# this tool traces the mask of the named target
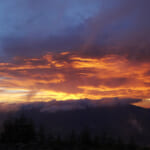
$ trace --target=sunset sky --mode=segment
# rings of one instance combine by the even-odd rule
[[[0,103],[25,103],[41,101],[46,102],[52,100],[77,100],[82,99],[99,100],[103,98],[112,98],[117,97],[121,99],[124,98],[139,99],[142,101],[134,105],[150,108],[150,18],[150,0],[1,0],[0,3]]]

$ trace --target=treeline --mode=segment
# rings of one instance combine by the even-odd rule
[[[2,131],[0,135],[0,150],[18,150],[30,150],[34,149],[39,150],[79,150],[127,150],[149,149],[147,148],[141,148],[137,146],[133,138],[132,137],[128,143],[124,143],[122,139],[118,137],[117,139],[114,139],[105,133],[101,135],[97,135],[95,136],[91,135],[91,134],[88,129],[84,129],[81,133],[77,133],[73,130],[69,135],[65,136],[59,135],[60,134],[55,135],[51,133],[45,133],[43,127],[36,128],[33,121],[31,119],[27,119],[23,114],[19,117],[14,119],[8,120],[4,122]]]

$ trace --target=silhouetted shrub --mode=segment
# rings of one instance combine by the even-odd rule
[[[3,126],[3,130],[1,134],[1,142],[6,143],[26,143],[33,142],[35,140],[36,136],[35,128],[33,123],[32,121],[27,119],[23,114],[22,116],[13,120],[7,120],[5,121]]]
[[[106,134],[106,132],[101,135],[97,135],[95,136],[91,134],[90,130],[87,129],[87,128],[78,134],[74,131],[71,132],[68,136],[64,136],[61,134],[53,135],[50,131],[46,134],[43,127],[41,126],[40,125],[39,129],[35,129],[34,123],[29,119],[28,119],[23,115],[15,119],[7,120],[6,120],[3,125],[3,130],[0,137],[0,142],[1,142],[0,146],[0,150],[5,150],[9,149],[13,150],[34,150],[32,149],[41,150],[93,150],[142,150],[146,149],[148,150],[150,148],[141,148],[136,145],[134,139],[130,137],[130,140],[128,144],[124,144],[123,140],[120,137],[116,140]]]

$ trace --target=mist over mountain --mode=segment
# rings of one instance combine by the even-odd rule
[[[76,100],[58,101],[54,100],[47,102],[43,102],[23,103],[11,104],[7,104],[7,106],[3,107],[3,110],[12,110],[13,112],[13,108],[15,110],[28,110],[37,109],[41,112],[51,112],[64,111],[80,109],[92,108],[108,106],[108,107],[112,107],[117,106],[126,105],[139,102],[142,100],[138,99],[134,99],[126,98],[122,99],[115,97],[117,98],[105,98],[98,100],[94,100],[84,99]]]

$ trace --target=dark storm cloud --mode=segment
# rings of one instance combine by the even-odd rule
[[[65,49],[75,47],[75,45],[80,45],[73,42],[80,37],[76,35],[78,32],[78,28],[85,20],[93,15],[98,11],[97,4],[100,3],[96,0],[92,1],[88,0],[81,0],[83,1],[75,0],[70,1],[66,0],[58,1],[60,0],[48,0],[44,1],[38,0],[39,1],[30,0],[24,1],[26,0],[20,1],[16,0],[12,2],[6,1],[2,1],[1,4],[2,9],[1,10],[0,21],[1,19],[1,30],[0,43],[2,46],[6,55],[20,55],[21,53],[23,56],[26,50],[26,54],[32,55],[36,53],[36,51],[39,53],[43,51],[55,51],[58,49],[64,50]]]
[[[49,38],[42,40],[44,39],[36,39],[38,40],[32,39],[22,39],[20,38],[16,39],[10,38],[12,39],[5,39],[4,42],[5,43],[3,47],[4,48],[7,55],[12,56],[37,56],[42,55],[48,52],[55,52],[68,51],[72,49],[72,48],[77,49],[79,48],[79,44],[83,43],[82,42],[82,38],[80,41],[80,37],[76,35],[74,35],[74,37],[67,36],[59,37],[47,37]],[[78,41],[76,40],[77,38],[78,40]]]
[[[150,54],[150,49],[149,51],[150,45],[150,25],[149,16],[150,8],[149,10],[150,2],[150,1],[146,0],[142,1],[138,0],[125,1],[125,0],[122,1],[118,0],[115,5],[114,4],[112,8],[104,9],[103,13],[100,12],[96,17],[92,18],[91,19],[87,27],[87,32],[88,30],[90,34],[86,40],[85,44],[82,48],[84,54],[92,55],[95,56],[107,54],[115,54],[128,55],[128,58],[135,60],[149,60]],[[106,6],[109,5],[107,0],[105,4]]]
[[[6,8],[1,10],[2,14],[0,16],[1,24],[3,31],[1,32],[0,41],[2,49],[6,56],[26,55],[28,56],[39,55],[49,51],[59,52],[62,51],[75,51],[84,55],[91,56],[102,56],[106,54],[114,54],[127,55],[129,59],[147,61],[149,60],[150,54],[150,23],[149,19],[150,7],[150,0],[118,0],[112,1],[96,0],[90,1],[80,0],[65,0],[61,1],[48,0],[44,1],[24,0],[20,1],[16,0],[12,2],[8,1],[1,1],[1,7]]]

